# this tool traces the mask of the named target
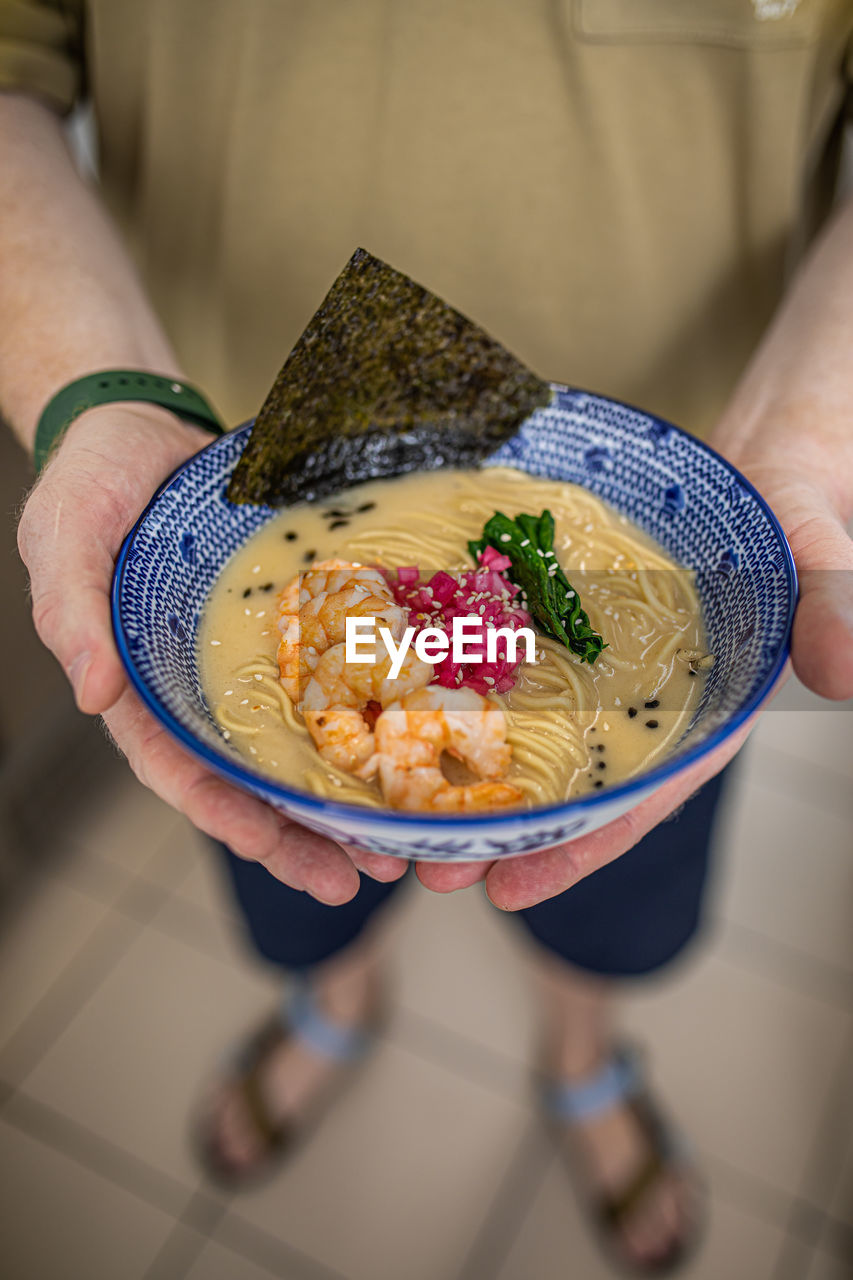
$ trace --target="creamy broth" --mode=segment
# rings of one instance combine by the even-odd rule
[[[366,483],[321,503],[290,508],[277,515],[229,560],[214,586],[202,617],[199,635],[200,671],[208,705],[231,744],[260,770],[298,788],[352,802],[383,805],[379,787],[324,763],[278,679],[278,595],[285,585],[316,560],[332,557],[391,568],[416,564],[424,574],[472,568],[466,541],[480,536],[485,521],[498,509],[510,516],[549,508],[556,519],[556,556],[580,596],[591,623],[609,645],[593,666],[583,664],[556,641],[538,636],[536,664],[523,664],[515,687],[505,695],[490,695],[504,707],[514,758],[506,779],[520,788],[528,805],[547,804],[623,780],[659,761],[678,741],[699,701],[702,683],[679,650],[705,652],[705,638],[692,577],[627,520],[583,489],[504,468],[472,472],[440,471]]]

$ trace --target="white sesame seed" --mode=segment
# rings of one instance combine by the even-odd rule
[[[221,645],[221,641],[215,640],[211,640],[213,641],[210,641],[211,646],[215,647]]]
[[[500,540],[503,544],[511,541],[511,535],[507,533],[500,534]]]
[[[521,541],[520,545],[521,547],[525,547],[530,545],[530,541],[529,539],[525,539]]]
[[[252,571],[253,574],[257,574],[260,573],[261,568],[261,564],[256,564],[258,565],[253,566]]]

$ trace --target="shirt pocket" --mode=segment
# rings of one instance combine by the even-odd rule
[[[591,43],[697,43],[747,49],[782,49],[803,46],[818,38],[820,0],[563,0],[570,11],[573,30],[578,39]]]

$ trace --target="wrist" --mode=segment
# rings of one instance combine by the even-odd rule
[[[77,417],[59,442],[42,474],[42,483],[58,491],[68,489],[79,497],[93,486],[127,499],[132,508],[147,500],[162,481],[184,461],[212,441],[211,434],[159,406],[130,403],[118,403],[93,407]]]
[[[90,409],[100,406],[125,405],[145,406],[152,405],[169,411],[180,419],[193,423],[214,434],[222,434],[223,428],[218,417],[203,395],[193,386],[173,376],[143,370],[105,369],[76,378],[59,388],[43,407],[35,432],[34,459],[37,471],[41,471],[71,425]]]

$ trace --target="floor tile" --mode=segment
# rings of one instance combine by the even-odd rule
[[[853,1275],[853,1262],[849,1259],[845,1259],[819,1248],[814,1253],[809,1269],[804,1280],[850,1280]]]
[[[803,705],[789,709],[780,709],[783,700],[769,706],[760,719],[752,736],[753,741],[793,755],[816,769],[825,769],[848,778],[853,778],[853,702],[831,703],[811,697],[808,702],[803,698]],[[802,694],[798,691],[790,700],[802,699]]]
[[[278,985],[264,972],[240,963],[218,960],[149,927],[137,937],[72,1023],[51,1047],[25,1081],[25,1091],[188,1186],[197,1183],[199,1174],[187,1142],[188,1118],[203,1080],[207,1080],[224,1051],[268,1006]]]
[[[275,1236],[353,1280],[450,1280],[461,1266],[530,1118],[526,1109],[387,1042],[380,1047],[306,1147],[297,1153],[273,1183],[236,1201],[215,1237],[227,1244],[229,1222],[236,1216]]]
[[[4,1274],[17,1280],[46,1280],[60,1275],[68,1280],[140,1280],[173,1226],[171,1216],[124,1191],[60,1153],[0,1121],[2,1156],[0,1163]]]
[[[830,1206],[832,1215],[840,1221],[848,1225],[853,1231],[853,1132],[848,1123],[846,1131],[849,1135],[848,1148],[841,1175]]]
[[[221,855],[207,838],[187,824],[172,834],[158,856],[158,863],[163,864],[174,857],[185,856],[186,862],[185,872],[176,883],[174,891],[176,895],[211,913],[237,919],[241,914],[233,896],[223,863]]]
[[[522,1063],[528,1060],[534,1024],[530,990],[524,967],[526,953],[520,924],[489,905],[480,886],[448,895],[437,895],[416,884],[409,886],[394,931],[395,959],[399,976],[398,996],[403,1005],[462,1036]]]
[[[654,1077],[678,1120],[701,1146],[721,1160],[786,1193],[797,1194],[812,1152],[826,1094],[842,1062],[851,1017],[820,1001],[736,965],[720,954],[695,958],[688,968],[655,985],[645,984],[625,1007],[625,1022],[632,1033],[650,1047],[654,1062]]]
[[[230,919],[222,913],[198,906],[188,898],[175,893],[170,895],[152,917],[150,923],[156,929],[178,940],[196,948],[227,964],[249,962],[253,954],[241,921]]]
[[[0,942],[0,1045],[5,1043],[66,967],[80,947],[93,932],[105,913],[104,905],[69,887],[46,878],[33,884],[30,892],[11,908]]]
[[[549,1169],[540,1190],[495,1280],[565,1280],[570,1276],[579,1280],[612,1280],[616,1273],[604,1255],[573,1190],[572,1183],[561,1160],[555,1159]],[[772,1224],[754,1215],[745,1207],[726,1201],[713,1192],[706,1237],[694,1261],[678,1274],[688,1280],[771,1280],[774,1264],[784,1238],[784,1224]]]
[[[728,818],[726,847],[721,851],[720,868],[723,885],[720,908],[729,919],[853,974],[853,823],[836,812],[816,807],[798,796],[773,791],[751,779],[737,788]]]
[[[80,847],[116,864],[130,874],[141,873],[166,839],[183,820],[181,816],[135,778],[128,766],[124,765],[110,780],[110,785],[91,799],[84,812],[79,814],[67,834]]]

